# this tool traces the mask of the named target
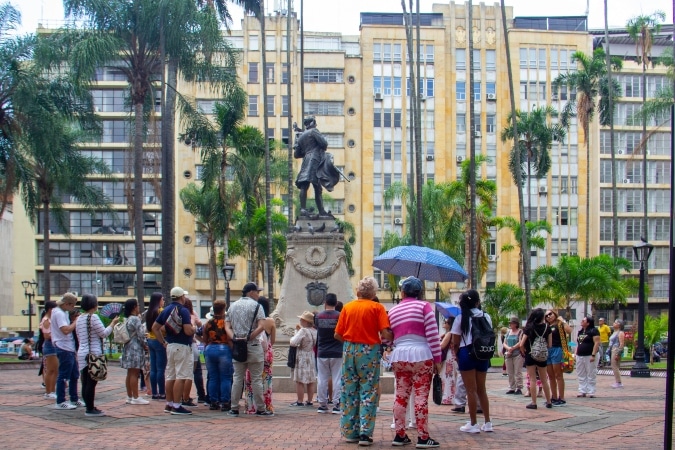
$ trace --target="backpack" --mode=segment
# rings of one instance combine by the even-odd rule
[[[545,330],[540,336],[536,331],[533,326],[533,330],[536,336],[531,344],[530,349],[530,355],[533,360],[540,362],[545,362],[548,357],[548,345],[546,341],[543,336],[546,334],[546,330],[549,328],[547,324]]]
[[[116,324],[113,329],[113,342],[120,344],[124,344],[128,343],[131,339],[127,326],[126,321],[123,321]]]
[[[495,350],[496,335],[485,316],[475,317],[477,316],[471,316],[471,324],[472,346],[471,353],[473,357],[479,360],[489,360],[494,356]]]

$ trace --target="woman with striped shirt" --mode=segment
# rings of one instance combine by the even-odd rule
[[[403,300],[389,311],[389,318],[394,338],[394,349],[391,355],[391,361],[396,380],[396,396],[393,410],[396,428],[396,435],[391,445],[400,446],[412,443],[405,431],[405,413],[412,388],[414,389],[415,417],[418,433],[417,448],[430,448],[439,447],[440,443],[430,438],[428,428],[428,399],[433,374],[441,371],[441,351],[439,334],[432,307],[428,302],[418,299],[423,289],[421,280],[410,276],[402,284],[401,288]]]

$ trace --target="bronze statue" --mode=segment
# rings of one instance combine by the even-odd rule
[[[300,192],[300,216],[309,216],[314,208],[307,209],[307,193],[310,184],[314,187],[315,201],[319,216],[332,217],[332,215],[324,209],[322,197],[322,186],[330,192],[339,181],[342,174],[334,165],[332,155],[326,152],[328,142],[316,127],[316,120],[312,115],[304,119],[304,131],[300,129],[294,123],[294,129],[298,134],[295,141],[294,150],[294,158],[304,158],[295,183]]]

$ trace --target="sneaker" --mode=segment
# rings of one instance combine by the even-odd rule
[[[486,432],[493,432],[493,426],[491,422],[486,422],[480,427],[481,431]]]
[[[194,404],[193,398],[192,400],[191,398],[186,401],[184,401],[180,404],[183,406],[196,407],[198,406],[195,402]]]
[[[174,407],[171,412],[172,415],[191,415],[192,413],[193,412],[187,409],[182,406],[178,406],[180,407]]]
[[[147,405],[151,402],[140,397],[138,398],[133,398],[130,402],[131,405]]]
[[[551,403],[546,403],[545,407],[549,409],[551,409],[553,406],[553,404]]]
[[[341,411],[339,403],[333,407],[332,410],[332,414],[341,414]]]
[[[435,448],[440,446],[440,443],[434,440],[429,437],[426,439],[421,439],[419,436],[417,441],[416,448]]]
[[[95,408],[93,410],[85,412],[85,416],[90,417],[103,417],[107,415],[102,411]]]
[[[274,416],[274,412],[272,411],[266,410],[264,411],[256,411],[255,415],[257,416],[261,416],[268,417]]]
[[[357,443],[359,442],[359,438],[347,438],[346,437],[345,442],[350,443]]]
[[[373,444],[373,439],[367,435],[361,434],[358,441],[359,446],[369,446]]]
[[[59,404],[60,403],[55,404],[54,409],[66,410],[70,410],[75,409],[78,407],[68,402],[64,402]]]
[[[317,413],[328,413],[329,411],[328,407],[326,406],[319,406],[317,409]]]
[[[131,404],[131,401],[134,399],[131,397],[126,397],[125,403],[127,404]]]
[[[532,409],[536,410],[537,408],[537,404],[531,404],[533,403],[526,405],[527,410],[528,409]]]
[[[623,387],[622,383],[614,383],[610,386],[615,389],[619,389],[623,388]]]
[[[44,389],[46,386],[47,385],[43,382],[42,381],[41,385]]]
[[[554,402],[553,405],[555,407],[565,406],[566,405],[566,401],[561,399],[558,399],[557,402]]]
[[[223,402],[220,406],[221,412],[226,412],[231,410],[231,402]]]
[[[164,409],[164,413],[171,413],[173,409],[172,406],[167,404]]]
[[[463,406],[459,406],[461,407],[456,407],[451,410],[452,412],[457,413],[465,413],[465,407]]]
[[[412,423],[414,422],[409,422],[408,425],[408,429],[414,429],[416,428],[416,424]]]
[[[511,395],[516,394],[516,391],[514,390],[509,390],[505,393],[508,395]]]
[[[74,401],[69,402],[75,407],[84,407],[86,406],[84,402],[80,400],[76,400],[78,401]]]
[[[522,391],[521,389],[517,389],[515,392],[515,395],[522,395]]]
[[[292,403],[288,406],[295,407],[304,407],[305,405],[304,403],[295,401],[297,402],[294,402]]]
[[[220,409],[220,405],[218,403],[214,402],[209,405],[209,410],[218,410]]]
[[[472,425],[470,421],[464,425],[460,427],[460,431],[470,433],[480,433],[480,428],[478,424],[477,423],[473,425]],[[418,440],[419,442],[419,437]]]
[[[392,446],[403,446],[411,444],[412,442],[406,433],[403,437],[396,435],[393,441],[392,442]]]
[[[238,417],[239,415],[239,410],[230,409],[230,412],[229,410],[228,415]]]
[[[313,406],[313,402],[308,402],[310,401],[306,402],[305,403],[304,405],[309,407]]]
[[[210,399],[207,397],[198,397],[197,403],[202,403],[206,406],[209,406],[210,404]]]
[[[56,395],[53,391],[53,393],[45,393],[43,396],[44,399],[56,399]]]

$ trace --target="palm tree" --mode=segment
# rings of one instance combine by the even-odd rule
[[[198,231],[205,235],[207,243],[207,249],[209,257],[209,270],[210,292],[212,301],[216,301],[217,274],[216,247],[217,243],[227,232],[225,228],[229,223],[227,205],[223,204],[218,186],[205,184],[201,188],[192,182],[180,191],[179,195],[185,209],[189,213],[194,216]]]
[[[629,274],[632,268],[632,263],[627,259],[619,257],[615,258],[605,254],[601,254],[591,259],[593,264],[603,269],[608,275],[611,282],[601,290],[596,292],[588,292],[585,297],[591,301],[591,305],[592,315],[595,316],[596,309],[603,309],[626,303],[628,297],[638,292],[638,280],[633,277],[625,277],[624,275]]]
[[[508,326],[510,316],[514,314],[521,316],[525,314],[525,299],[524,290],[515,284],[499,282],[495,287],[486,289],[485,295],[481,305],[484,310],[490,315],[494,329],[498,331],[501,327]]]
[[[530,258],[530,250],[534,248],[541,250],[546,249],[547,238],[541,234],[545,232],[551,234],[552,230],[551,226],[546,220],[532,221],[526,221],[524,229],[526,236],[526,246],[524,251],[518,239],[522,232],[521,223],[514,218],[508,216],[504,217],[496,218],[495,221],[498,227],[505,227],[510,229],[516,239],[516,244],[504,244],[501,248],[501,252],[509,252],[518,247],[519,252],[518,279],[520,283],[523,279],[523,271],[522,262],[523,258]]]
[[[590,256],[590,174],[591,170],[590,163],[590,124],[597,110],[599,109],[601,125],[607,125],[611,122],[613,114],[609,101],[610,91],[607,76],[606,54],[602,48],[597,48],[590,57],[581,51],[576,51],[572,56],[572,63],[576,62],[579,67],[577,71],[561,74],[554,80],[553,85],[557,87],[565,84],[571,91],[576,91],[576,101],[572,98],[566,103],[561,116],[561,124],[568,129],[572,117],[577,116],[584,132],[584,137],[586,145],[586,159],[587,163],[586,178],[587,191],[586,202],[586,226],[585,251],[586,257]],[[618,98],[620,94],[620,87],[618,82],[612,82],[612,98]],[[617,71],[621,68],[621,61],[612,57],[612,62]],[[600,100],[596,102],[599,96]]]

